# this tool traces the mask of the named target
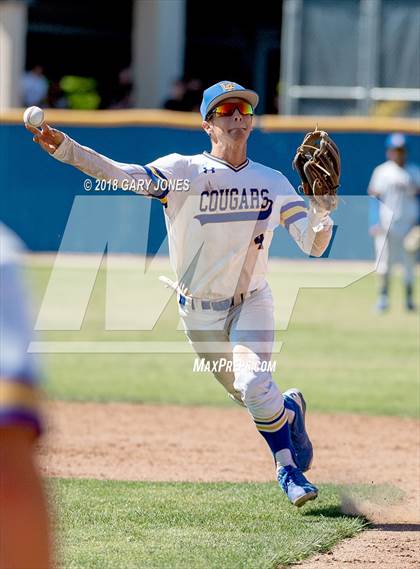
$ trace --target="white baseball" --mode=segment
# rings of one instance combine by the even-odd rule
[[[26,109],[23,116],[24,123],[30,125],[34,127],[40,127],[44,121],[44,111],[40,108],[36,106],[31,106]]]

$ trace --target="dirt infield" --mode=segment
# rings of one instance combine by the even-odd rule
[[[273,481],[273,463],[262,438],[258,437],[246,411],[240,408],[222,409],[199,407],[160,406],[55,402],[48,405],[47,412],[49,430],[38,448],[43,475],[50,476],[126,480],[179,481]],[[375,524],[375,528],[354,539],[339,544],[334,550],[299,565],[308,569],[341,568],[351,563],[358,568],[367,567],[409,569],[420,566],[420,502],[418,488],[420,477],[420,424],[417,420],[353,415],[328,415],[312,413],[307,420],[316,451],[310,479],[316,483],[333,482],[348,484],[391,484],[405,491],[405,498],[399,501],[384,489],[384,495],[375,497],[374,503],[358,501],[349,496],[343,496],[343,511],[366,514]]]

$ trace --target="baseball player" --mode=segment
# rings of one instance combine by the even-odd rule
[[[28,126],[37,142],[56,159],[76,167],[88,175],[104,180],[117,180],[121,187],[141,182],[138,193],[161,200],[163,206],[168,235],[171,264],[177,278],[176,282],[165,280],[176,289],[180,316],[186,333],[197,354],[208,362],[217,363],[224,357],[232,364],[231,368],[216,369],[213,373],[232,397],[247,408],[253,421],[270,448],[276,464],[278,482],[290,501],[298,507],[317,497],[318,489],[302,474],[311,466],[312,446],[305,428],[306,403],[301,393],[297,388],[281,393],[264,363],[270,361],[274,336],[273,298],[266,280],[268,252],[274,229],[280,225],[287,231],[305,253],[321,256],[330,242],[333,224],[328,211],[319,206],[307,208],[305,202],[282,173],[247,158],[247,141],[252,129],[254,111],[258,102],[258,94],[233,82],[223,81],[205,89],[201,105],[202,125],[211,142],[211,151],[189,156],[170,154],[144,166],[116,162],[88,148],[82,146],[68,136],[44,124],[41,131]],[[187,191],[171,190],[171,183],[188,180]]]
[[[0,457],[1,473],[0,496],[0,567],[10,569],[49,569],[50,563],[48,517],[41,479],[36,466],[34,456],[34,442],[41,430],[38,402],[39,397],[38,388],[39,372],[32,356],[26,352],[31,337],[27,311],[27,299],[22,280],[20,259],[22,247],[17,237],[0,222]]]
[[[373,211],[371,215],[370,232],[374,239],[380,285],[379,295],[376,307],[379,312],[387,311],[389,304],[389,286],[392,267],[397,261],[402,260],[404,269],[405,293],[405,301],[406,309],[410,311],[416,310],[413,300],[413,293],[416,253],[404,246],[404,240],[414,226],[418,223],[419,213],[420,175],[420,168],[414,164],[407,163],[407,150],[406,137],[399,133],[392,133],[386,139],[386,152],[388,160],[375,168],[372,174],[367,193],[381,200],[372,204]],[[389,227],[388,234],[385,230]]]

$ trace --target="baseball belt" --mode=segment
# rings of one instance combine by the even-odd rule
[[[229,298],[216,301],[210,300],[197,299],[185,296],[180,293],[178,295],[178,303],[182,306],[188,306],[194,310],[206,310],[225,311],[232,307],[236,306],[242,303],[245,299],[250,297],[259,290],[255,289],[246,293],[240,293]]]
[[[159,279],[165,286],[171,288],[177,292],[178,302],[180,306],[187,306],[194,310],[206,310],[225,311],[232,307],[239,305],[247,298],[255,294],[258,290],[258,287],[245,293],[239,293],[229,298],[218,300],[210,300],[193,298],[190,294],[183,294],[188,290],[184,287],[181,287],[178,282],[175,282],[165,276],[160,276]]]

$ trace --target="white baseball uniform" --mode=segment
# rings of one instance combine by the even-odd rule
[[[389,227],[388,236],[385,229],[375,236],[375,247],[377,258],[377,272],[383,276],[391,270],[393,264],[399,260],[403,261],[406,283],[412,283],[414,278],[415,255],[405,250],[403,242],[405,237],[411,228],[417,223],[419,216],[419,208],[417,195],[420,190],[420,168],[413,164],[407,164],[403,168],[393,161],[389,160],[374,169],[369,185],[369,191],[378,195],[380,200],[379,211],[379,225],[383,228]]]
[[[332,221],[326,213],[307,209],[304,202],[282,173],[248,159],[237,168],[205,152],[192,156],[171,154],[144,166],[116,162],[80,145],[67,136],[52,156],[61,161],[74,165],[85,173],[98,179],[117,180],[119,185],[141,181],[152,181],[151,186],[139,188],[139,193],[160,199],[163,205],[168,235],[171,264],[176,275],[180,315],[186,332],[197,353],[212,362],[224,357],[234,361],[256,363],[270,359],[274,337],[273,298],[266,280],[268,253],[274,229],[281,224],[305,253],[321,255],[331,239]],[[231,395],[247,406],[261,433],[279,430],[287,419],[281,394],[268,371],[245,369],[214,374]],[[188,191],[182,183],[179,189],[164,189],[166,183],[187,180]]]

